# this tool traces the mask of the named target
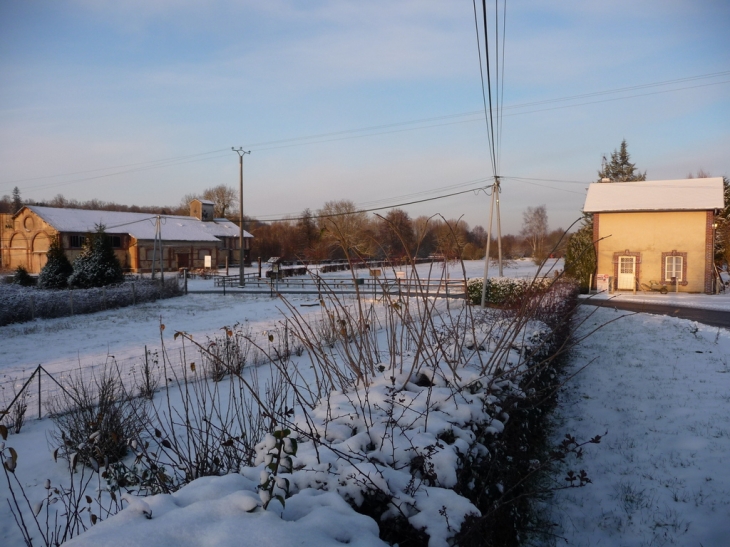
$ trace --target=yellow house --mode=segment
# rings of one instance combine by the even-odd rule
[[[714,217],[724,205],[723,178],[710,178],[658,181],[616,182],[590,184],[583,212],[593,214],[594,236],[597,258],[597,274],[611,276],[614,290],[637,290],[653,281],[666,287],[671,291],[713,293]]]

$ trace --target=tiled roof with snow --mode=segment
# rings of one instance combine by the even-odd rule
[[[678,211],[722,209],[724,205],[723,179],[719,177],[708,178],[654,181],[595,183],[589,186],[583,211],[587,213],[641,211]]]
[[[63,232],[87,233],[95,231],[97,225],[103,224],[108,234],[128,234],[139,240],[153,240],[155,236],[156,215],[143,213],[57,208],[36,206],[28,206],[28,208],[57,230]],[[218,237],[227,236],[236,237],[239,232],[238,226],[227,220],[211,222],[203,222],[194,217],[161,215],[162,222],[161,231],[163,241],[219,241]],[[245,237],[253,237],[249,233],[245,232]]]

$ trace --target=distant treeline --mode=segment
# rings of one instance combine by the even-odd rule
[[[254,235],[251,252],[252,260],[260,257],[264,260],[274,256],[292,259],[316,261],[329,259],[368,258],[378,259],[416,257],[423,258],[433,255],[442,255],[446,258],[480,259],[486,255],[487,230],[478,225],[472,228],[462,220],[447,220],[439,216],[411,218],[403,209],[393,209],[382,215],[359,212],[353,202],[344,200],[325,203],[323,208],[313,213],[308,209],[295,218],[270,222],[261,222],[251,218],[246,220],[246,229]],[[557,244],[564,234],[562,229],[548,231],[545,217],[544,230],[537,235],[538,245],[534,234],[525,232],[518,235],[503,235],[502,240],[502,255],[508,259],[530,256],[543,257],[550,254],[561,255],[565,244]],[[498,251],[494,233],[489,254],[496,258]]]
[[[436,254],[451,259],[482,259],[486,254],[487,231],[480,224],[472,228],[462,220],[447,220],[439,216],[411,218],[403,209],[393,209],[383,215],[360,212],[350,200],[328,201],[322,208],[314,212],[307,209],[296,218],[266,222],[259,221],[253,217],[245,217],[245,229],[254,235],[250,258],[267,260],[273,256],[293,260],[319,261],[329,259],[389,258],[426,257]],[[94,199],[83,201],[68,199],[59,194],[49,201],[22,201],[22,205],[30,205],[171,215],[189,215],[189,202],[194,198],[208,199],[214,202],[216,216],[238,221],[235,191],[229,187],[221,185],[206,189],[202,194],[186,194],[177,206],[148,206],[126,205]],[[550,254],[561,256],[564,250],[563,229],[548,230],[545,206],[527,209],[523,216],[523,228],[519,235],[502,235],[502,256],[507,259],[530,257],[541,259]],[[20,205],[19,195],[7,196],[0,198],[0,212],[15,212]],[[490,255],[496,258],[498,251],[497,242],[493,234]]]

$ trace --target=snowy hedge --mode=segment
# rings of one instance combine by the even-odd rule
[[[550,286],[552,280],[547,278],[527,279],[497,278],[489,278],[487,284],[486,299],[486,303],[491,305],[508,308],[519,307],[523,299],[528,296],[543,292]],[[470,278],[467,283],[467,291],[470,302],[477,305],[481,304],[483,285],[483,278]]]
[[[24,287],[13,284],[0,284],[0,326],[40,318],[51,318],[90,313],[113,308],[125,307],[137,303],[178,296],[181,292],[176,279],[168,280],[162,288],[159,282],[150,280],[137,280],[103,288],[64,290],[45,290],[32,287]]]

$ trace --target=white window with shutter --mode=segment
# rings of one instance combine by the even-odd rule
[[[667,256],[665,259],[665,278],[668,282],[672,280],[672,278],[676,278],[677,282],[682,282],[683,256]]]

